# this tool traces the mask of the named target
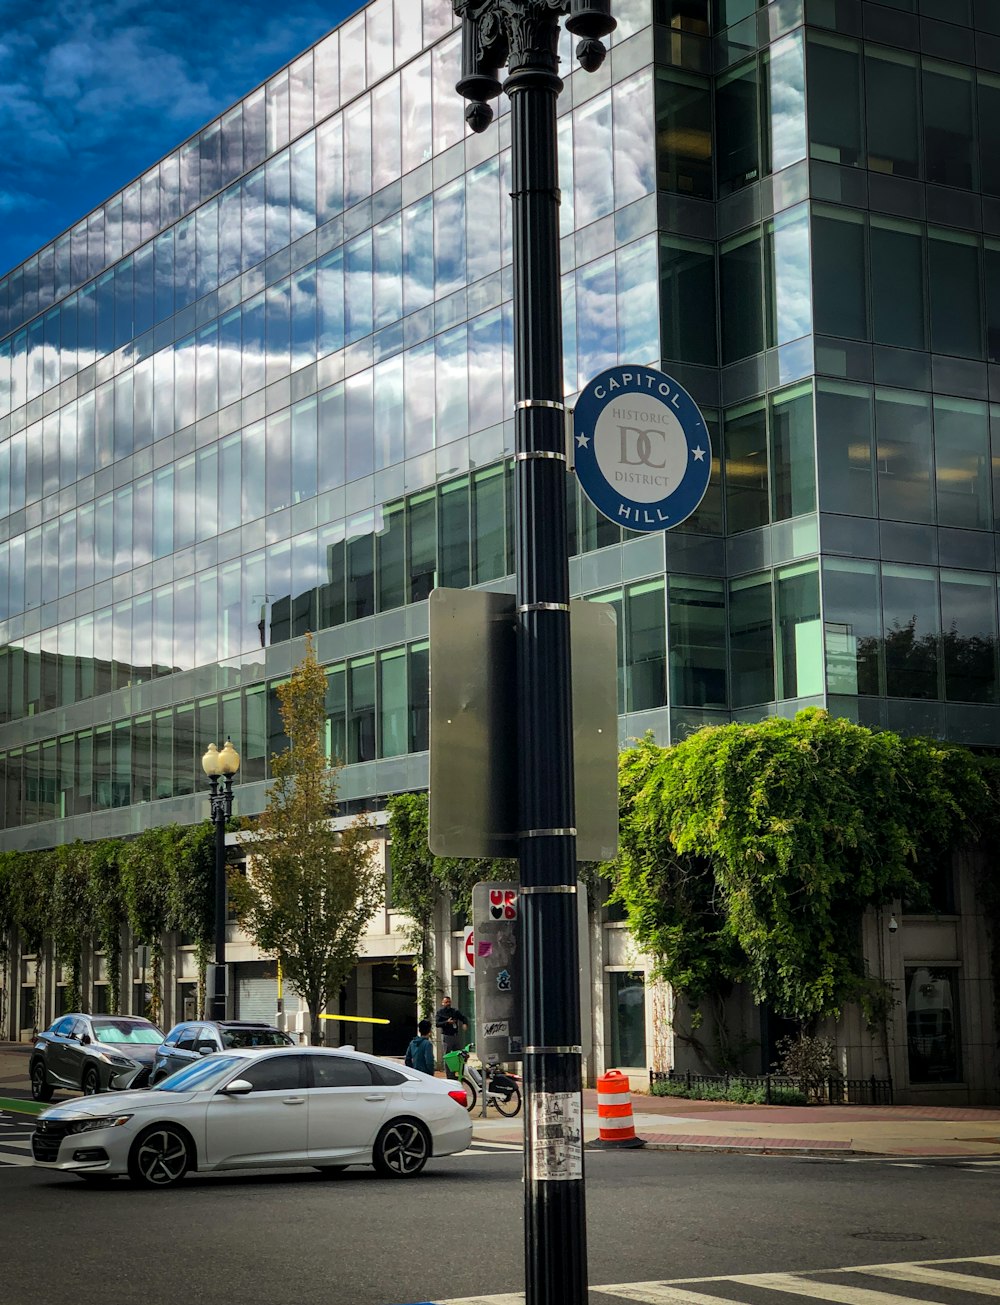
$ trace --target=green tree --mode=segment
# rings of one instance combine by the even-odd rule
[[[148,829],[120,847],[118,859],[126,917],[135,943],[150,948],[151,969],[145,1015],[155,1023],[159,1023],[162,1013],[162,977],[163,935],[172,925],[170,905],[170,886],[176,875],[175,863],[178,832],[176,825]]]
[[[428,843],[429,806],[426,792],[395,794],[387,799],[391,852],[393,905],[409,919],[404,931],[408,944],[413,947],[419,969],[418,1009],[421,1017],[432,1017],[437,999],[437,981],[434,963],[434,915],[443,898],[448,899],[451,910],[471,921],[471,895],[474,884],[482,880],[516,882],[518,867],[514,860],[436,857],[430,850]]]
[[[325,753],[325,675],[317,662],[311,639],[307,638],[305,655],[286,684],[278,688],[281,716],[290,747],[272,758],[273,779],[264,812],[243,824],[248,835],[243,844],[250,862],[247,877],[232,876],[231,889],[243,927],[262,951],[278,958],[287,981],[304,996],[310,1013],[312,1043],[322,1042],[321,1012],[340,990],[356,962],[361,936],[384,898],[383,876],[376,860],[373,824],[362,815],[341,831],[332,827],[331,818],[336,808],[337,776]]]
[[[82,967],[83,951],[92,931],[92,923],[88,890],[88,859],[84,844],[78,842],[56,848],[51,854],[53,864],[51,929],[56,961],[68,971],[67,1005],[71,1011],[90,1010],[82,982]]]
[[[88,868],[87,881],[88,915],[93,924],[94,939],[99,949],[105,953],[110,1013],[119,1014],[121,1004],[122,948],[122,930],[126,917],[121,876],[119,869],[119,851],[122,846],[117,840],[105,839],[87,845]]]

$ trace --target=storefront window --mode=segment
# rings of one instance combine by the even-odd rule
[[[907,967],[905,972],[908,1066],[911,1083],[953,1083],[961,1081],[960,1037],[957,992],[958,973],[955,968]]]
[[[645,1009],[644,973],[640,971],[619,972],[609,974],[611,993],[611,1065],[643,1068],[646,1064]]]

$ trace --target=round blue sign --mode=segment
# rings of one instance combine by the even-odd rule
[[[574,411],[574,457],[578,480],[588,498],[604,516],[634,532],[672,529],[697,509],[709,485],[712,461],[710,440],[704,417],[687,391],[668,375],[645,366],[621,365],[602,372],[583,389]]]

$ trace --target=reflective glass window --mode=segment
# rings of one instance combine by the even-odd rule
[[[763,108],[764,128],[762,133],[765,149],[764,172],[776,172],[806,157],[805,75],[802,33],[796,32],[772,44],[762,57],[762,89],[765,102]]]
[[[776,570],[776,608],[778,643],[777,672],[777,698],[799,698],[823,694],[824,687],[823,635],[820,612],[818,569],[816,561],[806,561]]]
[[[818,333],[862,339],[869,339],[866,287],[865,219],[864,214],[841,208],[814,206],[812,219],[813,275],[815,328]]]
[[[998,699],[996,586],[992,575],[979,573],[942,570],[940,574],[943,664],[946,700],[951,701],[995,703]]]
[[[641,711],[666,706],[666,620],[663,579],[658,579],[631,586],[626,590],[624,612],[626,624],[625,639],[627,654],[626,677],[626,710]]]
[[[705,198],[713,198],[712,96],[709,81],[681,71],[657,69],[656,90],[657,188]]]
[[[410,586],[409,602],[418,602],[426,598],[436,584],[437,548],[436,497],[434,490],[411,496],[408,502],[407,515]]]
[[[346,619],[350,621],[374,614],[375,608],[374,557],[374,514],[370,511],[356,515],[347,522],[346,537]]]
[[[877,562],[852,559],[826,558],[823,563],[823,610],[827,689],[830,694],[861,695],[876,695],[880,693],[879,658],[882,634],[879,570]]]
[[[402,647],[378,654],[379,695],[379,755],[383,757],[399,756],[406,753],[408,746],[408,706],[406,649]]]
[[[726,516],[729,531],[733,533],[767,524],[769,519],[768,484],[769,479],[766,410],[761,400],[727,411],[725,418],[724,448],[725,454]]]
[[[865,55],[865,82],[868,168],[896,176],[918,178],[920,170],[919,94],[916,56],[886,47],[868,46]]]
[[[429,53],[408,64],[401,70],[401,166],[404,174],[419,166],[430,159],[432,154],[432,124],[431,61]]]
[[[929,568],[882,563],[882,589],[886,691],[889,696],[925,699],[938,699],[940,622],[937,572]]]
[[[574,206],[578,229],[613,211],[615,202],[612,170],[606,164],[612,156],[612,108],[610,91],[596,96],[574,112]]]
[[[654,191],[656,185],[654,127],[658,135],[652,101],[652,77],[649,70],[644,70],[616,85],[612,90],[614,150],[612,154],[614,174],[615,206],[619,208]]]
[[[446,587],[465,588],[470,584],[470,494],[469,479],[465,477],[444,484],[439,490],[438,513],[439,544],[438,548],[439,566],[438,584]]]
[[[848,166],[859,166],[864,158],[862,114],[861,62],[859,44],[829,33],[809,32],[807,44],[807,59],[809,86],[809,116],[810,150],[812,157]]]
[[[400,502],[388,506],[380,512],[380,523],[376,533],[376,571],[378,590],[378,607],[381,612],[402,606],[406,601],[406,556],[405,543],[406,537],[405,504]]]
[[[407,658],[408,668],[409,729],[407,749],[411,752],[426,751],[428,747],[429,717],[429,644],[424,641],[410,645]]]
[[[326,754],[331,763],[341,765],[346,762],[347,754],[346,709],[346,666],[342,663],[326,669],[326,703],[327,721]]]
[[[726,623],[724,584],[719,580],[670,575],[668,593],[670,689],[670,705],[724,708],[727,704],[725,635]]]
[[[722,361],[724,365],[763,350],[763,313],[761,239],[758,232],[752,231],[722,243],[720,250],[720,309],[722,332]]]
[[[371,761],[376,759],[376,713],[375,660],[373,656],[353,659],[348,666],[347,742],[348,746],[347,759],[349,763]]]
[[[766,225],[766,247],[768,259],[768,274],[766,278],[768,313],[768,346],[780,345],[808,334],[812,331],[812,299],[810,274],[809,225],[807,205],[801,205],[782,213]]]
[[[661,354],[657,300],[657,272],[656,237],[651,235],[635,241],[618,250],[616,255],[617,301],[619,306],[618,317],[618,358],[647,361],[657,367]]]
[[[979,239],[971,234],[933,229],[929,232],[928,249],[931,348],[934,352],[977,358],[983,357],[981,289],[982,277]]]
[[[823,379],[817,381],[816,404],[817,440],[819,471],[818,478],[820,505],[823,510],[871,517],[875,515],[875,485],[873,447],[873,399],[870,387]]]
[[[925,175],[929,182],[972,189],[978,185],[973,78],[970,70],[947,64],[925,59],[922,68],[922,93]]]
[[[772,520],[781,520],[816,510],[816,490],[812,385],[807,383],[774,395],[770,400]]]
[[[770,574],[734,578],[729,585],[729,618],[732,706],[737,707],[766,703],[774,700],[774,650],[771,591],[772,587]]]
[[[758,66],[755,58],[718,77],[716,85],[716,160],[719,194],[726,195],[758,179],[760,174],[758,87]]]
[[[917,349],[926,348],[926,333],[924,299],[923,229],[915,223],[873,216],[870,225],[871,286],[874,338],[875,342]]]
[[[931,523],[935,518],[932,470],[932,440],[929,397],[897,390],[876,389],[876,453],[878,469],[879,516],[900,520]]]
[[[990,452],[987,407],[985,403],[942,396],[934,396],[934,450],[937,496],[937,521],[941,525],[988,530],[992,528],[993,516],[990,499]]]

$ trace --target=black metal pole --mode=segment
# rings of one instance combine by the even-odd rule
[[[524,945],[524,1072],[528,1117],[525,1151],[525,1276],[527,1305],[586,1305],[587,1259],[581,1121],[581,1034],[576,897],[576,869],[566,496],[566,444],[563,399],[556,102],[563,83],[557,74],[558,28],[554,11],[525,5],[520,55],[514,42],[504,90],[511,102],[515,355],[516,553],[520,854]]]
[[[212,1019],[221,1020],[226,1019],[226,874],[225,829],[231,806],[232,781],[228,776],[224,781],[212,775],[210,790],[211,815],[214,825],[215,844],[214,919],[215,949],[212,1006]]]
[[[598,68],[605,52],[599,38],[614,28],[608,0],[454,0],[463,22],[463,73],[457,89],[471,101],[465,117],[474,131],[485,130],[493,116],[486,102],[501,90],[496,74],[506,64],[509,74],[502,88],[511,103],[515,429],[518,787],[523,965],[524,1079],[527,1117],[525,1147],[525,1305],[586,1305],[588,1290],[582,1124],[582,1065],[571,677],[566,480],[567,463],[563,383],[556,106],[563,85],[558,73],[558,19],[569,10],[568,28],[584,37],[576,53],[587,70]]]

